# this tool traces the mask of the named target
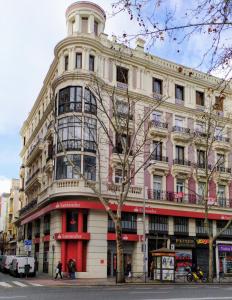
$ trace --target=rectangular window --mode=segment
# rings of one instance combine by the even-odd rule
[[[98,22],[96,21],[94,21],[94,32],[97,37],[98,34]]]
[[[154,177],[153,175],[153,183],[154,195],[153,195],[155,200],[162,200],[162,177],[160,176],[155,175]]]
[[[179,100],[184,101],[184,87],[179,85],[175,85],[175,98]]]
[[[198,182],[198,199],[197,204],[203,204],[203,202],[205,194],[205,187],[206,187],[204,182]]]
[[[223,107],[224,97],[220,96],[216,96],[215,99],[214,109],[218,111],[222,111],[221,112],[223,111]]]
[[[153,78],[153,93],[155,93],[161,95],[163,94],[163,81],[161,79]]]
[[[93,71],[94,73],[95,65],[94,67],[95,61],[95,57],[93,55],[89,55],[89,71]]]
[[[154,159],[157,160],[161,161],[162,159],[162,146],[163,146],[162,142],[160,142],[154,141],[153,144],[153,155],[151,156],[154,156]]]
[[[117,153],[121,154],[126,152],[129,150],[130,144],[130,136],[128,136],[124,134],[121,135],[117,134],[116,135],[116,141],[115,146],[116,144],[116,149],[115,149]]]
[[[179,128],[183,128],[184,126],[184,118],[177,116],[175,118],[175,126]]]
[[[219,206],[222,207],[226,207],[226,186],[222,185],[218,185],[217,200]]]
[[[223,137],[223,128],[221,127],[216,127],[215,130],[215,137],[219,139]]]
[[[68,70],[69,62],[69,57],[67,54],[64,58],[64,68],[66,72]]]
[[[82,17],[81,22],[82,20],[81,26],[82,24],[82,33],[88,33],[88,18],[86,17]]]
[[[188,218],[180,217],[174,217],[174,232],[176,233],[180,233],[187,234],[188,232]]]
[[[154,113],[153,111],[152,117],[153,121],[157,122],[161,122],[162,120],[162,113],[161,112],[155,111]]]
[[[122,183],[123,177],[123,174],[122,169],[116,169],[115,172],[115,183]],[[124,177],[127,177],[127,173],[125,169],[125,176]]]
[[[117,66],[117,77],[116,75],[117,79],[116,77],[117,82],[124,83],[124,84],[128,84],[128,69],[121,67]]]
[[[217,153],[217,162],[216,162],[219,169],[221,168],[225,168],[225,155],[220,153]]]
[[[200,122],[197,122],[195,127],[196,131],[196,132],[203,133],[205,132],[205,127],[204,123]]]
[[[204,93],[199,91],[196,91],[196,105],[203,106],[205,105],[204,100]]]
[[[82,69],[82,53],[76,53],[76,68],[78,69]]]
[[[197,163],[198,167],[203,168],[205,168],[205,160],[206,154],[204,150],[197,150]]]
[[[177,179],[176,184],[176,192],[179,193],[184,193],[185,189],[185,181],[181,179]]]
[[[83,169],[84,167],[83,173],[86,179],[89,180],[95,181],[96,179],[96,157],[90,156],[86,156],[85,154],[84,158],[84,162]]]
[[[50,214],[46,215],[44,217],[44,227],[43,229],[44,235],[49,235],[50,233]]]
[[[77,232],[78,230],[78,211],[76,210],[72,210],[74,211],[69,211],[67,212],[66,225],[66,231],[69,232]]]
[[[75,169],[73,169],[72,165],[69,164],[67,160],[64,156],[61,156],[57,157],[56,168],[56,176],[57,180],[62,179],[67,179],[73,178],[78,179],[79,177],[79,173],[81,169],[81,159],[80,155],[74,154],[76,155],[68,155],[68,157],[72,162],[75,166]]]
[[[176,158],[179,163],[184,163],[184,147],[182,146],[176,146]]]
[[[151,232],[155,232],[155,233],[159,232],[163,232],[167,233],[168,231],[168,217],[166,216],[153,215],[149,215],[149,231]]]

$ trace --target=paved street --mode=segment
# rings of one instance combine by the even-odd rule
[[[116,299],[125,300],[160,300],[164,299],[175,300],[179,300],[183,299],[190,300],[232,300],[232,285],[216,285],[212,286],[208,285],[147,285],[149,286],[139,285],[113,286],[87,286],[83,287],[77,286],[65,285],[65,282],[59,281],[60,286],[54,286],[53,281],[50,281],[51,284],[46,286],[38,283],[34,280],[18,279],[5,274],[0,273],[0,299],[6,299],[47,300],[79,299],[84,300],[101,300],[108,299],[112,300]]]

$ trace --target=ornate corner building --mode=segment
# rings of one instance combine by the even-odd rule
[[[97,77],[109,88],[114,87],[122,102],[126,89],[135,101],[135,112],[145,109],[135,99],[142,99],[145,107],[163,97],[167,98],[150,117],[149,133],[152,139],[150,147],[157,146],[148,169],[140,171],[134,178],[122,214],[124,249],[124,261],[132,260],[132,271],[140,273],[143,269],[142,237],[143,233],[143,225],[140,221],[143,211],[143,194],[146,199],[146,234],[148,258],[150,264],[150,251],[160,248],[164,245],[176,248],[179,269],[194,262],[207,269],[208,258],[207,237],[203,222],[204,212],[200,198],[205,181],[203,148],[205,141],[201,122],[197,121],[197,114],[205,109],[209,101],[220,101],[221,123],[225,124],[215,137],[214,150],[210,158],[214,163],[218,157],[223,157],[223,164],[218,171],[218,175],[210,181],[210,196],[215,202],[209,213],[211,229],[216,233],[232,215],[232,183],[231,120],[229,116],[231,108],[232,95],[229,86],[224,91],[223,104],[217,91],[210,92],[220,81],[216,78],[145,53],[142,39],[137,40],[135,49],[129,49],[108,38],[104,31],[106,19],[105,12],[96,4],[84,0],[70,5],[66,11],[67,37],[56,45],[54,59],[44,80],[43,86],[26,121],[21,130],[23,145],[21,153],[22,163],[20,171],[21,184],[20,191],[21,208],[19,212],[17,253],[23,254],[24,250],[23,240],[32,240],[32,254],[36,258],[38,271],[52,273],[58,260],[62,261],[65,272],[69,258],[76,259],[78,278],[102,278],[115,275],[116,269],[116,251],[114,225],[90,187],[81,180],[67,162],[66,153],[88,179],[94,183],[96,179],[96,169],[88,166],[97,165],[97,155],[93,137],[97,132],[97,110],[95,96],[88,88],[93,77]],[[114,150],[105,142],[100,145],[102,155],[101,172],[105,182],[102,189],[106,197],[113,200],[118,188],[121,176]],[[232,228],[228,228],[215,244],[216,269],[219,273],[223,261],[229,262],[225,270],[229,273],[230,252],[222,251],[230,242],[232,235]],[[132,127],[138,116],[137,112],[131,116]],[[119,69],[123,70],[125,76],[120,77]],[[58,143],[57,132],[62,143]],[[89,126],[93,129],[90,135]],[[192,139],[197,135],[199,139]]]

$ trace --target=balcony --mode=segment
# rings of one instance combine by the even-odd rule
[[[176,98],[175,99],[175,104],[182,105],[183,107],[184,103],[184,100]]]
[[[149,222],[149,232],[150,234],[159,232],[162,233],[166,233],[167,235],[168,231],[168,224],[164,223],[157,223]]]
[[[191,138],[190,131],[190,129],[188,128],[181,127],[177,126],[173,126],[172,129],[172,134],[173,140],[177,141],[177,142],[181,141],[179,142],[189,142]]]
[[[53,137],[55,130],[54,132],[53,121],[52,121],[48,124],[46,133],[44,138],[47,140],[51,139]]]
[[[133,114],[121,112],[116,112],[116,116],[114,112],[113,117],[113,121],[114,125],[118,128],[121,127],[123,129],[127,129],[127,125],[130,133],[131,132],[132,132],[134,128],[134,118]],[[116,119],[118,123],[117,125],[116,123]]]
[[[36,157],[42,153],[43,147],[42,139],[39,139],[37,143],[33,146],[28,155],[26,161],[26,166],[28,167],[32,164]]]
[[[48,157],[46,160],[45,171],[47,173],[52,173],[53,171],[54,166],[53,165],[53,158],[52,157]]]
[[[188,235],[189,231],[188,229],[188,225],[186,224],[174,224],[174,234],[179,234]]]
[[[208,167],[208,175],[209,175],[212,169],[212,166],[208,164],[208,166],[205,164],[207,163],[198,163],[194,165],[195,171],[195,173],[198,179],[203,178],[207,177],[206,176],[206,166]]]
[[[28,192],[33,186],[33,188],[37,188],[41,185],[42,181],[42,174],[40,173],[40,169],[38,169],[26,180],[25,185],[25,192]]]
[[[216,167],[217,175],[218,179],[222,181],[229,181],[231,178],[231,168],[227,168],[222,166],[218,166]]]
[[[206,146],[207,140],[207,133],[200,131],[195,131],[194,134],[194,143],[198,146]],[[210,139],[210,136],[208,136],[208,139]]]
[[[130,186],[129,190],[129,194],[127,195],[132,196],[137,196],[137,195],[141,196],[142,194],[142,189],[143,191],[142,187],[134,186]],[[114,193],[120,192],[121,186],[120,184],[110,183],[108,183],[107,186],[107,191]]]
[[[149,200],[160,201],[166,201],[176,203],[195,204],[199,203],[198,202],[198,196],[195,194],[188,194],[181,192],[182,193],[173,192],[169,192],[161,190],[155,190],[151,189],[153,190],[148,190],[148,194],[147,195]]]
[[[183,178],[189,177],[192,171],[191,168],[191,162],[187,160],[178,159],[174,159],[173,162],[172,170],[174,175],[178,177],[185,177]]]
[[[37,202],[37,198],[35,198],[35,199],[31,201],[19,211],[19,216],[20,216],[28,212],[34,208],[35,206],[36,208]]]
[[[137,222],[135,221],[129,221],[123,220],[121,221],[122,229],[122,233],[126,233],[128,234],[130,233],[137,234]],[[115,232],[115,227],[114,223],[110,218],[108,221],[108,232],[113,233]]]
[[[124,161],[124,156],[123,149],[120,147],[114,147],[111,155],[111,164],[112,168],[120,167]],[[131,155],[133,154],[132,151],[131,151],[128,158],[129,160],[132,159]]]
[[[214,137],[213,148],[217,151],[230,151],[231,147],[230,140],[228,137],[219,136],[215,136],[217,137]]]
[[[126,83],[121,82],[117,81],[117,88],[124,89],[122,90],[127,90],[128,88],[128,84]]]
[[[163,138],[167,137],[168,133],[168,123],[158,121],[154,120],[153,119],[150,123],[149,133],[152,138]]]
[[[151,157],[150,164],[148,168],[149,172],[153,174],[157,174],[157,172],[159,172],[164,173],[161,175],[167,175],[169,171],[168,158],[169,157],[153,155]]]

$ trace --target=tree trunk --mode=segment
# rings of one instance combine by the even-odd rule
[[[208,278],[209,282],[213,282],[213,268],[214,270],[213,265],[213,239],[211,236],[209,239],[209,271]]]
[[[115,230],[116,234],[116,238],[117,256],[117,272],[116,274],[117,278],[117,283],[123,283],[125,282],[124,267],[123,251],[122,238],[121,220],[121,219],[118,218],[116,222]]]

